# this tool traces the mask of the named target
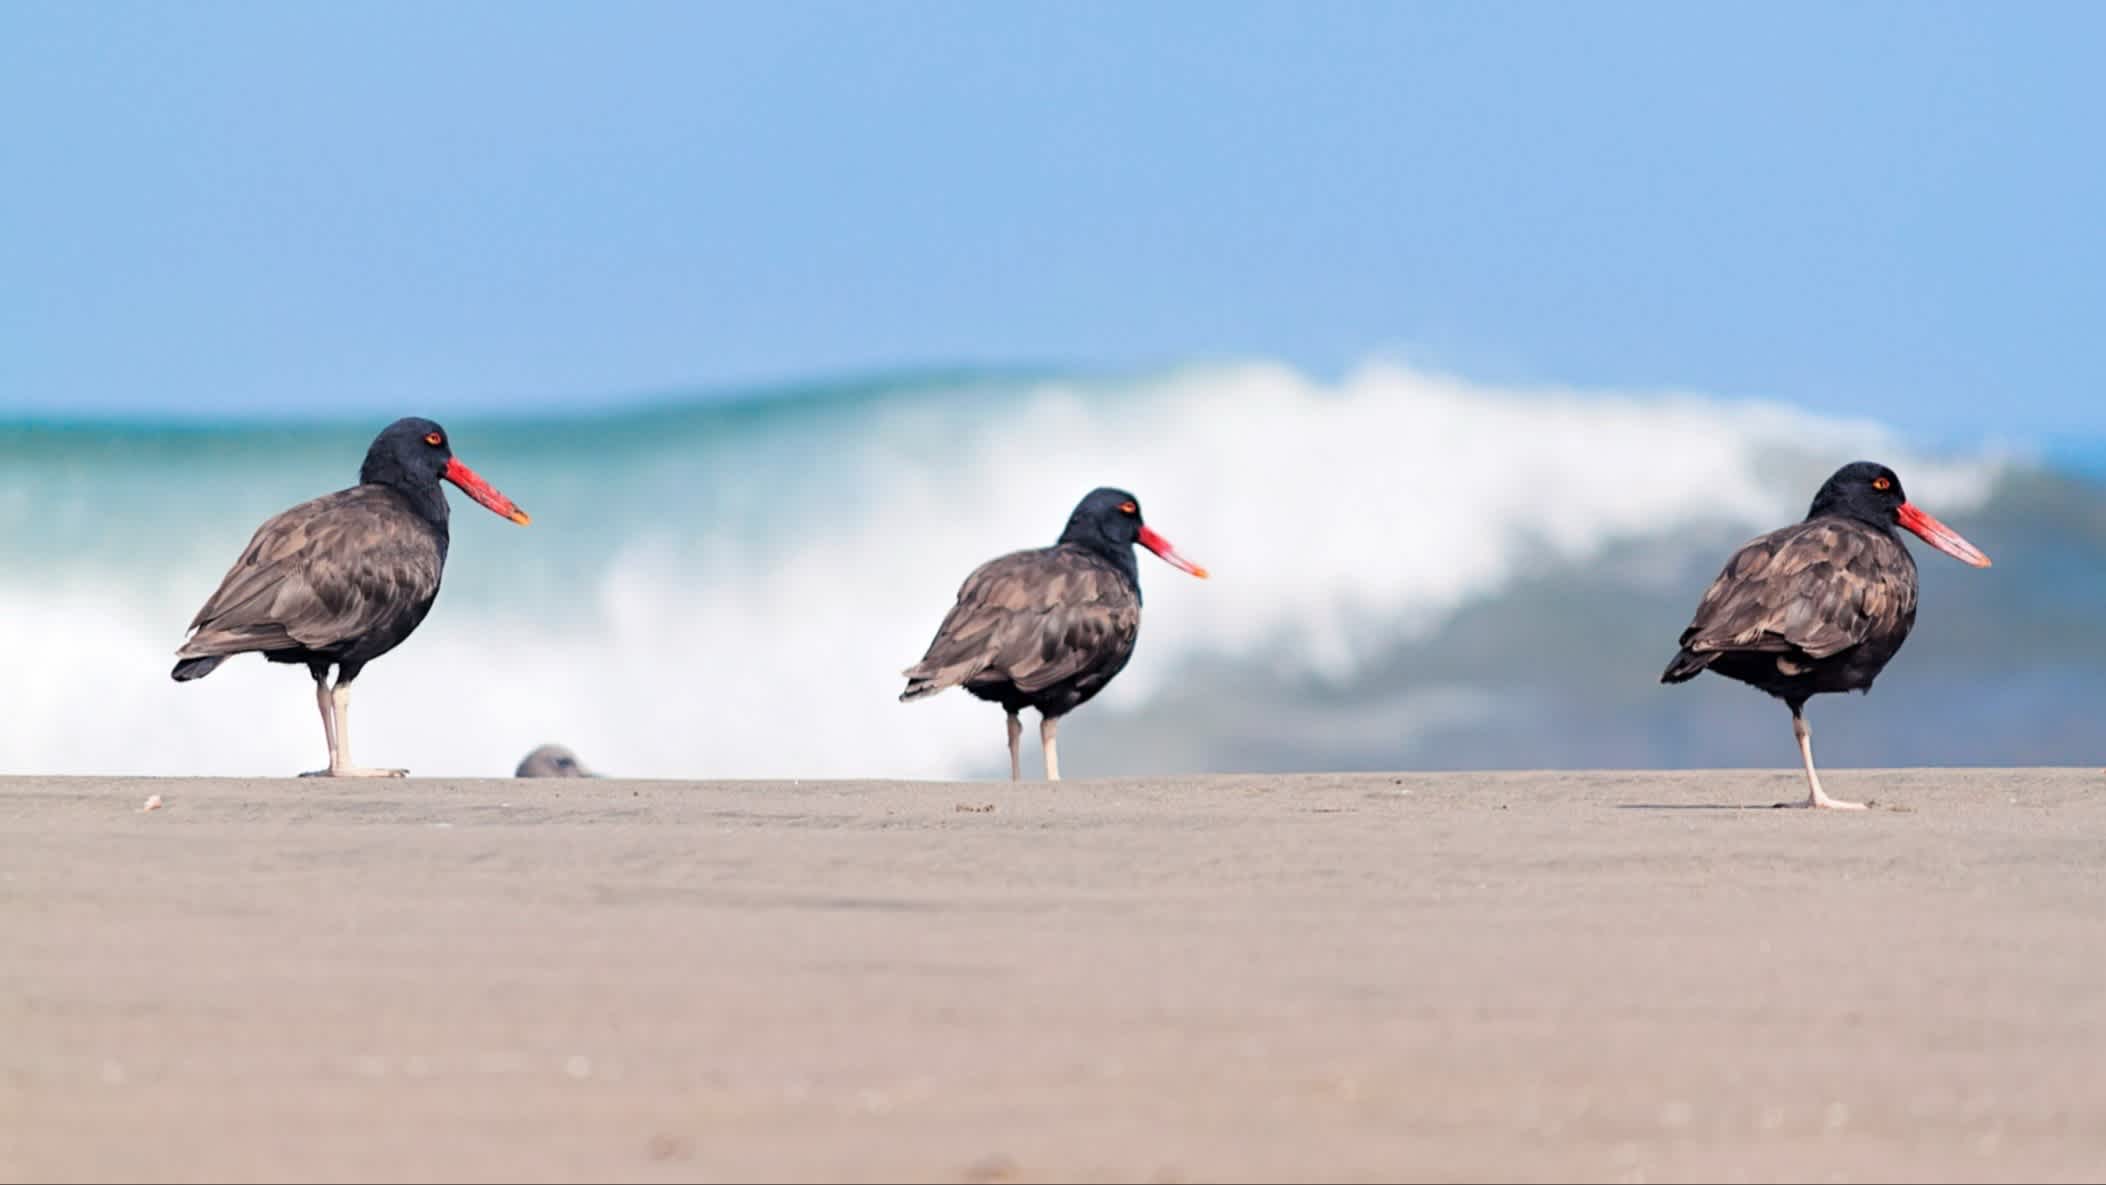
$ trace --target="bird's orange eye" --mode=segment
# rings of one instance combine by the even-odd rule
[[[436,431],[426,434],[424,439],[427,444],[434,447],[440,446],[444,444],[444,437],[442,433]]]
[[[1875,489],[1883,492],[1891,489],[1893,483],[1887,476],[1877,476],[1872,483]]]
[[[1119,508],[1120,512],[1129,515],[1136,515],[1138,509],[1136,503],[1130,500],[1121,504]]]

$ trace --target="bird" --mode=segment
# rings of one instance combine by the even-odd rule
[[[599,776],[584,767],[572,750],[559,744],[544,744],[534,749],[523,758],[515,770],[515,777],[523,778],[544,777],[574,778]]]
[[[1990,559],[1960,535],[1908,500],[1894,470],[1877,462],[1859,461],[1842,466],[1819,488],[1803,521],[1757,537],[1736,551],[1703,596],[1660,681],[1683,683],[1707,669],[1750,685],[1783,701],[1789,708],[1809,790],[1804,807],[1855,810],[1865,805],[1828,797],[1815,768],[1803,707],[1814,694],[1868,690],[1908,637],[1917,614],[1917,564],[1895,530],[1903,527],[1936,549],[1975,567],[1990,567]]]
[[[406,770],[359,767],[352,762],[348,716],[351,685],[365,666],[402,643],[425,619],[438,592],[449,543],[449,505],[439,482],[449,481],[482,505],[521,526],[531,522],[529,515],[453,455],[448,432],[430,419],[407,417],[392,422],[374,438],[363,461],[357,485],[294,506],[265,521],[189,625],[171,676],[178,682],[196,681],[236,654],[259,651],[270,662],[304,664],[312,675],[329,754],[328,767],[301,776],[404,777]]]
[[[1128,664],[1137,638],[1142,601],[1134,544],[1144,546],[1176,568],[1205,580],[1209,572],[1178,554],[1168,541],[1145,524],[1136,496],[1121,489],[1101,486],[1080,499],[1055,545],[1012,552],[982,564],[968,576],[920,662],[902,672],[908,683],[898,699],[907,703],[960,685],[977,698],[1001,704],[1006,712],[1011,781],[1021,781],[1020,712],[1027,707],[1038,710],[1046,781],[1059,781],[1056,735],[1060,718],[1095,696]]]

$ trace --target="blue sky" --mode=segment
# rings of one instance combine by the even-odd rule
[[[1374,354],[1403,355],[1488,380],[1696,389],[1875,415],[1927,436],[2106,437],[2106,299],[2103,6],[1950,4],[854,3],[46,4],[7,0],[0,26],[0,412],[326,415],[563,406],[876,368],[977,364],[1133,368],[1197,359],[1272,357],[1326,375]]]

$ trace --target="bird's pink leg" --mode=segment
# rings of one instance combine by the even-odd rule
[[[1055,740],[1059,717],[1041,717],[1041,735],[1047,781],[1056,782],[1060,780]]]
[[[406,777],[407,770],[359,767],[351,764],[348,719],[348,707],[351,687],[340,680],[330,693],[334,710],[335,726],[331,765],[321,776],[340,777]]]
[[[335,766],[337,762],[337,737],[333,704],[330,685],[325,673],[315,677],[316,698],[324,729],[330,765]],[[302,777],[327,776],[329,771],[326,769],[301,773]]]
[[[1827,796],[1821,785],[1811,753],[1810,730],[1801,715],[1795,711],[1793,719],[1794,731],[1802,757],[1802,762],[1810,788],[1809,797],[1801,806],[1808,808],[1852,810],[1866,810],[1865,804],[1834,799]]]
[[[1022,731],[1022,724],[1018,714],[1012,711],[1007,713],[1007,735],[1010,760],[1012,782],[1017,782],[1021,780],[1020,739]]]

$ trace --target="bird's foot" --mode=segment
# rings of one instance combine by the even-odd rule
[[[330,777],[369,778],[397,778],[406,777],[408,771],[404,769],[372,768],[363,767],[337,767],[320,770],[303,772],[299,776],[303,778]]]
[[[1868,804],[1841,800],[1823,796],[1816,799],[1812,798],[1804,800],[1773,804],[1777,809],[1814,809],[1856,811],[1868,809]]]

